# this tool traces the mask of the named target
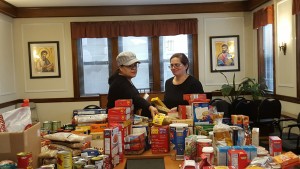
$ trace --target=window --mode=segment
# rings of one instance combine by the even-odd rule
[[[265,82],[268,88],[268,91],[273,92],[274,90],[274,63],[273,58],[274,60],[273,51],[273,28],[272,24],[268,24],[262,28],[263,30],[263,41],[264,59],[264,63],[260,63],[263,64],[264,64],[264,72],[262,77],[260,76],[258,76],[262,78],[263,78],[261,82]]]
[[[74,98],[90,96],[97,96],[100,94],[107,94],[109,89],[108,80],[109,76],[117,69],[117,65],[115,61],[117,55],[123,51],[133,51],[141,62],[138,69],[138,73],[136,77],[132,79],[135,86],[143,92],[149,92],[164,91],[164,84],[166,80],[172,76],[172,74],[168,67],[171,55],[177,52],[185,53],[189,58],[190,64],[189,73],[198,79],[197,51],[195,50],[197,45],[197,19],[187,19],[183,20],[135,21],[105,22],[89,22],[85,23],[77,22],[71,23],[72,41],[73,56],[74,62],[73,66],[74,80]]]
[[[191,63],[188,71],[189,74],[193,74],[191,70],[194,68],[192,68],[193,62],[192,53],[192,49],[189,41],[192,39],[190,35],[177,35],[175,36],[161,36],[159,39],[160,44],[162,44],[160,50],[160,55],[161,74],[161,90],[164,91],[164,87],[165,81],[173,76],[172,72],[171,71],[168,67],[170,62],[169,60],[171,56],[175,53],[182,53],[186,54],[189,58],[190,63]]]
[[[273,25],[274,18],[273,11],[273,6],[268,6],[268,7],[261,9],[254,13],[253,20],[253,25],[254,29],[257,29],[257,37],[258,43],[257,41],[258,57],[258,81],[260,84],[264,84],[267,86],[267,90],[271,93],[275,93],[275,83],[274,78],[275,80],[274,73],[275,68],[274,55],[274,41],[273,36],[274,32]]]
[[[162,36],[159,38],[160,50],[160,66],[152,66],[152,48],[151,37],[118,37],[118,51],[131,51],[136,54],[141,63],[138,69],[138,73],[136,77],[131,80],[135,86],[143,92],[152,92],[153,76],[152,70],[157,71],[161,70],[161,91],[164,91],[164,84],[167,79],[173,76],[172,73],[168,67],[170,57],[177,52],[185,53],[188,57],[192,53],[188,43],[191,39],[192,36],[188,35],[177,35],[173,36]],[[108,43],[109,39],[105,38],[83,38],[78,41],[81,42],[77,45],[80,47],[79,54],[80,65],[79,71],[83,73],[79,77],[81,83],[80,96],[91,96],[101,94],[107,94],[109,88],[108,81],[109,76],[114,72],[109,70],[112,68],[112,60],[110,56],[111,52]],[[189,57],[192,66],[192,57]],[[188,73],[192,74],[191,68]]]

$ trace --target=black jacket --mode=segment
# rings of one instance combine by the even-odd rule
[[[135,113],[138,109],[142,109],[142,115],[147,117],[151,117],[151,114],[149,110],[150,103],[140,96],[139,92],[136,88],[125,76],[119,75],[119,71],[118,70],[111,76],[110,76],[108,80],[109,86],[107,109],[114,107],[114,104],[116,100],[121,99],[132,99],[134,106]]]

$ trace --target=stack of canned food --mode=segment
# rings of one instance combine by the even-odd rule
[[[72,156],[71,152],[67,151],[59,151],[57,155],[57,169],[91,169],[108,168],[112,168],[110,160],[108,155],[88,156],[82,157],[78,156],[72,157]]]
[[[58,132],[61,128],[61,121],[45,121],[44,120],[43,125],[41,130],[42,134],[49,134]]]

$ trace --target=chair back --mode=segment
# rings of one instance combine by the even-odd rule
[[[261,103],[259,107],[259,119],[269,119],[271,118],[276,119],[280,119],[281,113],[281,104],[279,100],[277,99],[269,98],[265,98]]]
[[[241,101],[246,100],[244,97],[240,97],[236,98],[236,99],[232,101],[230,110],[230,114],[237,114],[236,109],[237,104]]]
[[[220,112],[224,112],[224,113],[223,117],[229,118],[231,117],[230,110],[230,105],[231,107],[230,103],[229,103],[225,100],[219,99],[215,99],[211,101],[210,104],[211,106],[215,106],[217,111]]]
[[[242,100],[236,105],[236,109],[235,109],[237,114],[245,115],[248,116],[250,121],[254,123],[258,122],[257,121],[258,115],[258,111],[256,103],[252,100],[244,99],[246,100]]]

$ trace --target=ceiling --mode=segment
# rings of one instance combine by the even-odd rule
[[[131,5],[150,5],[169,4],[176,4],[197,3],[201,3],[216,2],[237,1],[248,1],[246,0],[4,0],[7,2],[17,7],[49,7],[70,6],[110,6]]]

